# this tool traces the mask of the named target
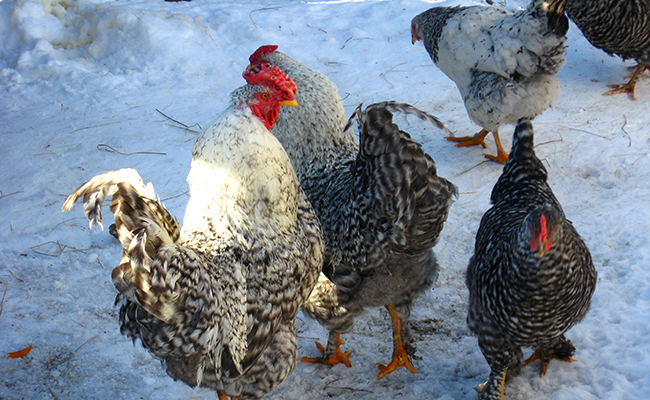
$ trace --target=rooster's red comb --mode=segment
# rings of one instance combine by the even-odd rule
[[[249,57],[249,61],[251,64],[256,62],[259,61],[261,57],[267,54],[270,54],[277,50],[278,46],[276,45],[265,45],[260,47]]]
[[[249,65],[242,75],[248,84],[258,84],[279,90],[286,93],[289,97],[289,99],[294,99],[297,90],[297,86],[289,76],[276,66],[266,61],[262,61]]]

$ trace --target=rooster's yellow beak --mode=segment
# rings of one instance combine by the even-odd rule
[[[279,102],[280,105],[283,106],[288,106],[297,107],[298,105],[297,101],[295,99],[293,100],[287,100]]]

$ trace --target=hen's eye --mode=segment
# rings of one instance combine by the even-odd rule
[[[262,93],[261,97],[263,98],[261,99],[268,100],[270,98],[270,94],[266,93]]]

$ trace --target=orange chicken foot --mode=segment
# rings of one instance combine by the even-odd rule
[[[315,342],[317,348],[321,352],[322,356],[317,358],[307,357],[300,357],[299,360],[303,362],[334,365],[342,363],[348,367],[353,367],[348,357],[351,355],[351,351],[342,352],[339,346],[346,343],[342,340],[339,333],[334,331],[330,331],[327,348],[318,342]]]
[[[650,66],[642,66],[640,63],[634,70],[634,72],[629,76],[630,78],[627,84],[623,85],[612,84],[606,85],[609,87],[613,88],[613,89],[604,93],[604,95],[611,95],[623,93],[629,93],[633,100],[637,100],[634,94],[635,87],[637,78],[642,72],[646,70],[650,70]]]
[[[445,137],[448,141],[458,142],[456,146],[459,147],[463,147],[475,145],[480,145],[484,148],[487,147],[484,140],[488,133],[491,133],[485,129],[483,129],[473,136],[455,137]],[[483,155],[487,158],[500,163],[505,163],[508,158],[508,153],[505,152],[501,144],[498,132],[496,129],[493,133],[497,150],[497,156],[486,154]]]
[[[398,368],[403,366],[412,373],[419,373],[412,365],[408,354],[405,349],[401,334],[402,330],[402,323],[393,305],[391,304],[387,306],[387,308],[390,314],[393,327],[394,347],[393,358],[387,367],[380,363],[376,364],[380,371],[378,375],[374,379],[381,378],[393,372]]]
[[[576,362],[577,360],[573,359],[569,356],[566,357],[554,354],[550,354],[540,347],[536,349],[534,353],[526,360],[522,362],[522,365],[527,365],[539,359],[541,361],[540,370],[540,378],[543,378],[547,370],[550,360],[557,359],[561,361],[570,362]]]

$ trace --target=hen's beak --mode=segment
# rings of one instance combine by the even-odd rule
[[[414,45],[417,41],[417,39],[415,35],[412,35],[412,44]]]
[[[297,101],[294,99],[292,100],[287,100],[279,102],[279,105],[284,106],[288,106],[297,107],[298,105]]]

